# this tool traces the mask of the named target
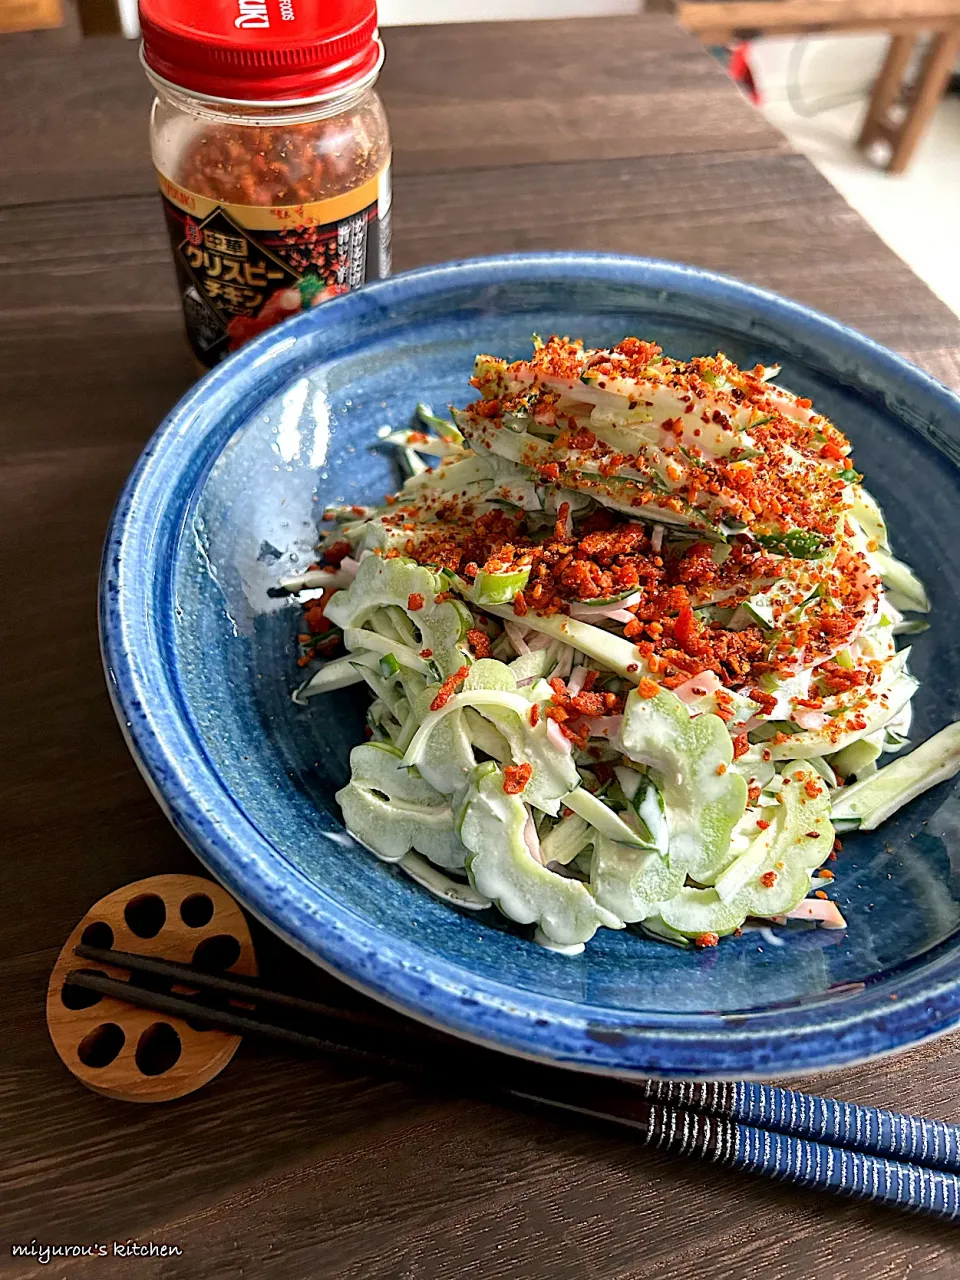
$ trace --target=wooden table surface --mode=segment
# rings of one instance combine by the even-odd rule
[[[55,50],[10,37],[0,43],[0,484],[6,588],[0,716],[4,829],[0,926],[4,1003],[0,1056],[0,1275],[312,1278],[319,1280],[551,1280],[860,1278],[926,1280],[960,1273],[954,1235],[947,1228],[648,1153],[625,1136],[580,1121],[433,1095],[248,1042],[217,1081],[179,1103],[138,1107],[87,1093],[53,1056],[42,1016],[45,982],[63,940],[93,901],[122,884],[157,872],[200,869],[159,812],[126,752],[104,689],[96,637],[96,584],[102,535],[116,492],[154,426],[193,379],[147,146],[148,91],[132,45],[106,40]],[[395,241],[397,270],[464,254],[543,248],[601,249],[687,260],[769,286],[842,318],[954,384],[960,383],[960,323],[736,91],[716,64],[666,18],[389,30],[382,86],[396,140]],[[957,1038],[810,1084],[837,1096],[960,1121]],[[25,1263],[10,1256],[10,1244],[128,1240],[179,1245],[174,1259]],[[334,998],[341,989],[260,930],[257,941],[268,977]]]

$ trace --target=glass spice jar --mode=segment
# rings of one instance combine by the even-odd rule
[[[376,0],[167,0],[141,0],[142,61],[156,93],[151,120],[151,145],[173,251],[189,341],[201,365],[211,367],[255,335],[279,321],[390,273],[391,148],[385,113],[374,86],[384,55],[376,30]]]

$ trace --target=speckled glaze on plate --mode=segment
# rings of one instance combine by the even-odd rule
[[[417,401],[465,403],[474,352],[489,351],[515,358],[528,351],[531,332],[559,332],[604,345],[630,334],[656,338],[675,357],[723,350],[740,364],[782,362],[782,383],[814,400],[853,439],[857,463],[886,510],[895,548],[928,583],[934,606],[931,630],[915,638],[913,668],[923,683],[915,702],[915,742],[960,716],[959,400],[919,370],[845,327],[774,295],[684,266],[621,257],[552,254],[453,263],[400,276],[344,297],[266,333],[207,376],[176,407],[150,442],[120,498],[105,549],[101,594],[102,639],[109,686],[132,751],[175,826],[212,872],[269,926],[348,982],[414,1016],[504,1049],[598,1071],[691,1078],[736,1077],[821,1069],[893,1051],[960,1025],[960,878],[955,862],[960,834],[960,787],[945,783],[915,801],[876,834],[849,836],[836,867],[836,896],[850,924],[846,931],[749,932],[708,951],[680,951],[627,931],[601,931],[579,958],[554,955],[494,913],[460,914],[360,847],[345,832],[332,795],[347,777],[349,748],[362,738],[363,700],[352,687],[298,709],[288,695],[299,676],[294,660],[295,606],[266,597],[267,586],[310,560],[319,510],[330,501],[365,502],[397,486],[391,456],[375,439],[381,423],[406,424]]]

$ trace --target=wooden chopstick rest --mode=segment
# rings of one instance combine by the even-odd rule
[[[242,1036],[211,1028],[198,1029],[185,1018],[159,1013],[65,983],[67,973],[78,968],[119,979],[128,979],[128,969],[76,959],[74,948],[83,944],[179,961],[201,969],[255,977],[258,970],[250,932],[240,907],[221,886],[200,877],[171,874],[143,879],[109,894],[88,911],[65,943],[52,972],[47,992],[47,1023],[55,1049],[69,1070],[89,1088],[116,1099],[139,1102],[170,1101],[200,1088],[222,1070],[235,1054]],[[181,995],[193,995],[197,989],[160,979],[158,989]]]

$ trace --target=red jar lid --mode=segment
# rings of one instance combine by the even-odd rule
[[[148,68],[174,85],[207,96],[242,102],[295,102],[326,96],[376,71],[382,53],[377,34],[376,0],[140,0],[140,20],[143,37],[143,57]]]

